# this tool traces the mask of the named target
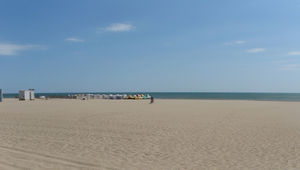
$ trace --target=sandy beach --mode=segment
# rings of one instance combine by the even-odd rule
[[[19,101],[15,99],[6,99],[0,106],[0,169],[66,170],[127,169],[133,170],[164,169],[252,169],[300,169],[300,102],[251,101],[185,100],[158,100],[150,106],[149,101],[110,100],[89,100],[85,101],[66,99],[36,100],[29,102]]]

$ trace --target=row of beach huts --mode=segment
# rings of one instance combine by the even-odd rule
[[[82,100],[97,99],[111,99],[115,100],[118,99],[129,99],[138,100],[149,99],[152,97],[148,94],[137,94],[133,95],[121,94],[77,94],[75,95],[69,95],[69,98],[73,98]]]

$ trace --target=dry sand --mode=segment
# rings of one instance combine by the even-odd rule
[[[0,170],[11,169],[62,170],[75,169],[89,170],[104,169],[128,169],[132,170],[163,169],[251,169],[300,169],[300,103],[296,102],[239,101],[180,100],[156,100],[155,104],[150,105],[147,101],[133,101],[91,100],[87,101],[58,99],[46,100],[38,100],[30,102],[22,102],[15,99],[9,99],[0,104]]]

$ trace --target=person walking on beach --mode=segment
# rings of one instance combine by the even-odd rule
[[[154,97],[152,95],[151,97],[150,101],[151,99],[150,104],[154,103]]]

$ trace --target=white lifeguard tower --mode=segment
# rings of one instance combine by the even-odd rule
[[[19,100],[34,100],[35,98],[34,89],[30,89],[28,90],[20,90],[19,93]]]

